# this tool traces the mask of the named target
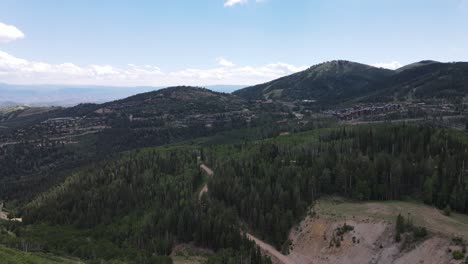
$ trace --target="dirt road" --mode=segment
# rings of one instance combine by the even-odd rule
[[[272,246],[259,239],[252,235],[246,232],[246,236],[251,240],[255,242],[259,247],[270,255],[276,258],[284,264],[297,264],[292,260],[288,257],[289,256],[284,255],[278,251]]]
[[[201,166],[200,164],[200,169],[202,169],[207,175],[211,177],[214,173],[212,169],[208,168],[209,167],[204,164],[202,164]],[[204,194],[208,192],[208,184],[205,183],[200,191],[200,193],[198,193],[198,199],[200,200],[203,195]]]
[[[213,176],[214,173],[213,170],[208,167],[204,164],[201,164],[200,167],[209,177]],[[205,183],[200,191],[198,196],[199,200],[200,200],[203,195],[204,194],[208,192],[208,185]]]
[[[423,121],[426,119],[422,118],[411,118],[413,119],[407,118],[409,119],[404,119],[388,120],[370,121],[355,121],[357,120],[347,121],[346,121],[342,123],[353,125],[375,124],[392,123],[411,122]]]
[[[4,220],[8,220],[7,214],[4,212],[0,211],[0,219]]]
[[[48,138],[48,140],[58,141],[57,140],[69,139],[86,135],[90,134],[94,134],[99,132],[101,131],[90,131],[79,134],[63,136],[60,137]],[[0,147],[2,147],[10,145],[14,145],[22,143],[23,142],[7,142],[3,143],[0,143]],[[34,140],[32,141],[26,141],[26,143],[31,143],[35,142]]]
[[[7,142],[3,143],[0,143],[0,147],[11,145],[19,144],[21,142]]]
[[[273,256],[274,257],[284,264],[296,264],[295,262],[291,260],[288,256],[284,255],[278,251],[272,246],[261,240],[252,235],[253,234],[246,233],[246,235],[249,239],[253,241],[264,251],[269,255]],[[204,164],[201,164],[200,167],[209,177],[213,176],[214,174],[213,170],[208,167]],[[206,183],[202,188],[199,194],[199,199],[201,198],[203,194],[208,192],[208,187]]]
[[[202,164],[201,163],[200,168],[205,171],[208,175],[209,176],[213,176],[214,173],[213,170],[208,167],[204,164]]]
[[[202,188],[199,193],[199,200],[202,198],[203,194],[207,193],[208,191],[208,186],[206,183]]]

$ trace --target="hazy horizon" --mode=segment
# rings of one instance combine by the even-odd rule
[[[368,0],[352,1],[309,1],[249,0],[161,1],[141,1],[136,5],[130,2],[101,1],[57,2],[52,0],[38,1],[18,1],[6,0],[0,11],[0,82],[18,84],[125,86],[150,86],[163,87],[179,85],[205,86],[214,85],[252,85],[265,82],[303,70],[314,64],[339,59],[354,61],[375,66],[394,69],[410,63],[429,59],[443,62],[468,61],[468,34],[459,34],[468,28],[468,0],[430,1],[405,1],[379,2]]]

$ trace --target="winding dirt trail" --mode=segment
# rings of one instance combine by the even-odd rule
[[[284,264],[297,264],[287,256],[281,253],[272,246],[254,236],[254,235],[247,233],[245,233],[248,239],[252,240],[253,241],[264,251],[269,255],[273,256],[274,257]],[[209,177],[213,176],[214,174],[213,170],[208,167],[204,164],[201,164],[200,167]],[[201,198],[203,194],[208,192],[208,187],[206,183],[202,188],[199,194],[199,199]]]
[[[208,192],[208,186],[209,185],[205,184],[204,185],[200,191],[198,197],[198,198],[200,201],[203,195],[204,194]]]
[[[284,264],[297,264],[292,260],[288,257],[289,256],[284,255],[278,251],[272,246],[263,241],[248,233],[246,233],[246,236],[251,240],[255,242],[259,247],[270,255],[276,258]]]
[[[213,170],[208,167],[204,164],[201,164],[200,167],[209,177],[213,176],[214,174]],[[200,191],[198,196],[199,200],[200,200],[203,195],[204,194],[208,192],[208,187],[207,183],[205,183]]]
[[[200,168],[205,171],[208,175],[209,176],[213,176],[214,173],[213,170],[208,167],[204,164],[202,164],[201,163]]]

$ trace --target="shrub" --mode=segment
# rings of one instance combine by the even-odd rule
[[[401,240],[401,234],[398,232],[397,232],[395,237],[395,241],[398,242],[402,241]]]
[[[341,244],[340,240],[336,240],[335,246],[338,248],[342,245]]]
[[[453,251],[452,254],[452,255],[455,260],[459,260],[464,258],[464,253],[461,252],[461,251],[455,250],[457,251]]]
[[[448,204],[444,209],[443,211],[444,215],[449,216],[451,215],[451,208]]]
[[[428,233],[426,228],[424,227],[415,227],[413,231],[413,235],[415,239],[420,239],[426,237]]]
[[[452,238],[452,240],[456,245],[460,245],[464,244],[464,241],[462,237],[455,236],[457,237]]]
[[[292,246],[292,241],[288,239],[288,240],[284,242],[282,246],[281,251],[283,254],[288,255]]]
[[[400,234],[405,232],[405,228],[404,219],[402,215],[400,213],[397,217],[396,228],[397,233],[401,233]]]

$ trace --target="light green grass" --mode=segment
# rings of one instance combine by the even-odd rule
[[[198,256],[173,256],[175,257],[171,257],[173,261],[174,264],[201,264],[206,262],[207,258],[208,257]]]
[[[397,214],[401,214],[406,217],[410,217],[415,225],[423,226],[434,232],[451,236],[461,236],[468,240],[468,215],[453,213],[450,217],[446,216],[439,210],[435,208],[416,201],[396,201],[374,202],[356,202],[338,198],[325,198],[319,200],[315,208],[319,215],[327,218],[340,219],[352,219],[353,217],[375,219],[395,223]]]
[[[0,245],[0,263],[5,264],[65,264],[65,263],[73,264],[84,263],[79,261],[60,257],[55,256],[41,253],[28,253],[5,247]]]

